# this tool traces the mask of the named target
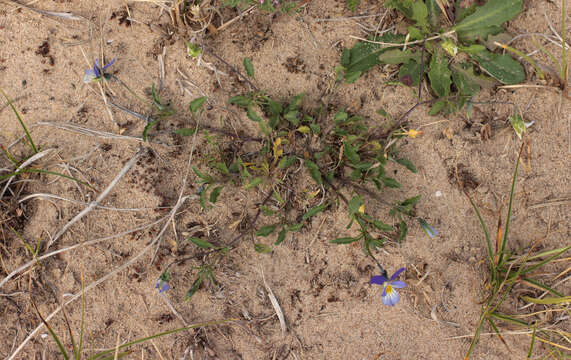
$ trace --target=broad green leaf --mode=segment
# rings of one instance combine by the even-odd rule
[[[486,50],[485,50],[476,54],[471,54],[471,57],[476,60],[482,69],[499,81],[504,84],[515,84],[523,82],[525,79],[525,72],[521,64],[513,59],[510,55],[505,54],[503,55],[492,53]]]
[[[421,198],[421,195],[417,195],[417,196],[410,198],[407,199],[400,203],[400,205],[405,206],[411,205],[412,206],[416,205]]]
[[[219,186],[217,187],[216,187],[211,191],[209,199],[211,203],[215,203],[217,200],[223,187],[224,186]]]
[[[414,59],[420,61],[420,54],[416,53],[412,53],[410,49],[403,51],[399,49],[393,49],[385,51],[377,57],[380,63],[391,64],[398,64],[407,63]]]
[[[433,55],[430,65],[430,69],[428,75],[430,82],[432,88],[439,97],[446,97],[450,94],[451,76],[451,72],[448,67],[448,58],[441,53],[437,53]]]
[[[230,176],[230,171],[226,165],[225,163],[221,162],[217,162],[216,164],[216,168],[223,174],[229,176]]]
[[[279,115],[282,113],[283,109],[281,103],[269,99],[268,102],[269,109],[271,114],[274,115]]]
[[[412,5],[412,19],[416,21],[419,26],[426,32],[427,28],[428,20],[428,12],[426,4],[422,1],[415,1]]]
[[[471,94],[470,90],[477,85],[482,88],[486,89],[490,89],[498,84],[496,80],[487,76],[481,75],[477,75],[474,73],[472,65],[467,63],[463,63],[461,64],[452,64],[452,74],[455,84],[459,90],[462,95],[467,95]]]
[[[445,108],[447,104],[447,100],[445,99],[441,99],[432,104],[430,111],[427,113],[431,116],[435,116],[436,115]]]
[[[292,98],[288,107],[290,109],[298,109],[301,107],[303,100],[305,96],[305,93],[301,93],[296,95]]]
[[[439,6],[438,5],[436,0],[426,0],[426,4],[428,15],[428,22],[432,30],[437,30],[439,27],[439,16],[441,12],[441,10]]]
[[[298,110],[293,109],[284,114],[284,118],[290,122],[295,126],[299,125],[299,117],[298,119],[299,114],[300,114]]]
[[[344,237],[342,238],[338,238],[331,240],[330,239],[330,243],[337,244],[348,244],[359,240],[361,238]]]
[[[206,183],[209,183],[213,181],[213,177],[208,174],[205,174],[200,171],[196,166],[192,166],[193,170],[198,177]]]
[[[287,230],[291,232],[295,232],[300,230],[303,226],[303,223],[298,223],[296,224],[286,225]]]
[[[206,249],[211,248],[215,248],[215,246],[211,243],[205,240],[195,237],[189,237],[187,240],[191,242],[195,245],[200,248]]]
[[[384,4],[385,8],[390,8],[398,10],[404,14],[407,18],[412,19],[413,13],[413,8],[414,0],[387,0]]]
[[[273,233],[276,227],[276,225],[267,225],[262,227],[256,232],[256,236],[259,236],[264,237],[269,235]]]
[[[533,298],[526,296],[522,296],[521,298],[525,301],[537,304],[548,305],[555,305],[567,303],[571,303],[571,296],[561,297],[553,297],[538,299],[540,298]]]
[[[367,42],[357,42],[352,49],[344,49],[341,61],[345,71],[345,78],[346,82],[353,82],[363,73],[380,63],[379,57],[383,52],[388,51],[390,47],[381,48],[380,45]],[[401,43],[404,39],[404,35],[396,35],[389,33],[387,33],[378,38],[373,38],[373,40],[390,43]]]
[[[303,125],[305,126],[301,126],[295,130],[297,130],[297,131],[303,134],[308,134],[312,131],[311,130],[310,128],[311,127]]]
[[[282,243],[285,239],[285,238],[287,231],[285,227],[278,233],[278,237],[274,245],[278,245]]]
[[[354,146],[350,143],[346,141],[345,143],[344,141],[343,151],[345,158],[352,164],[357,164],[360,162],[360,158]]]
[[[193,284],[186,294],[185,300],[189,301],[191,297],[198,291],[203,280],[202,276],[199,276],[193,283]]]
[[[270,253],[272,252],[272,248],[266,244],[256,243],[254,246],[255,251],[259,253]]]
[[[302,216],[302,220],[305,221],[321,212],[328,207],[329,203],[325,203],[320,205],[315,206],[310,209]]]
[[[195,128],[181,128],[173,131],[173,133],[174,133],[181,136],[193,136],[197,129]]]
[[[404,85],[411,86],[418,86],[420,79],[420,63],[415,61],[411,61],[404,64],[400,67],[399,74],[399,79]]]
[[[203,106],[207,99],[206,95],[195,99],[191,101],[189,107],[191,112],[194,113]]]
[[[254,67],[251,61],[246,57],[244,57],[243,61],[243,65],[247,75],[251,78],[254,78]]]
[[[486,4],[476,9],[474,13],[468,16],[461,21],[453,28],[457,33],[461,39],[471,38],[479,33],[481,38],[484,39],[490,34],[494,33],[504,23],[512,19],[522,11],[523,0],[489,0]]]

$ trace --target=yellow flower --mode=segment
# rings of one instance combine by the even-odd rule
[[[423,134],[423,131],[412,129],[408,130],[410,131],[403,133],[405,134],[409,136],[409,137],[414,139],[415,138]]]

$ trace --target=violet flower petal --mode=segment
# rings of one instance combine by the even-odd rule
[[[387,305],[392,306],[396,305],[399,301],[400,300],[400,296],[397,291],[391,288],[388,289],[390,289],[382,299],[384,304]]]
[[[396,281],[391,282],[390,285],[395,288],[403,288],[407,286],[407,284],[403,281],[396,280]]]
[[[392,281],[396,279],[400,274],[401,273],[406,270],[405,269],[404,267],[402,268],[401,268],[394,273],[389,280],[390,281]]]
[[[369,283],[371,284],[375,284],[382,285],[387,281],[387,278],[381,275],[375,275],[377,276],[372,276]]]

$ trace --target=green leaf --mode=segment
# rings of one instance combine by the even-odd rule
[[[257,186],[258,185],[262,182],[262,178],[258,177],[256,177],[249,183],[245,185],[246,190],[247,189],[250,189]]]
[[[342,238],[338,238],[331,240],[330,239],[330,243],[337,244],[347,244],[360,240],[360,238],[344,237]]]
[[[378,220],[374,220],[372,223],[374,227],[382,231],[395,231],[393,227],[383,222]]]
[[[344,143],[343,152],[346,159],[352,164],[357,164],[360,162],[360,158],[354,146],[350,143],[346,141]]]
[[[408,226],[406,222],[402,220],[401,220],[399,224],[400,233],[398,238],[397,241],[398,242],[400,243],[405,239],[408,232]]]
[[[216,164],[216,168],[223,174],[229,176],[230,176],[230,171],[226,165],[225,163],[221,162],[217,162]]]
[[[259,253],[270,253],[272,252],[272,248],[269,246],[265,244],[259,243],[255,243],[254,246],[255,251]]]
[[[461,39],[473,39],[478,36],[484,39],[489,35],[500,29],[502,24],[512,19],[522,11],[522,6],[523,0],[489,0],[486,4],[481,7],[477,8],[475,12],[462,20],[454,28]]]
[[[262,227],[256,232],[256,236],[260,236],[263,237],[267,236],[271,234],[275,231],[276,225],[267,225]]]
[[[268,102],[269,109],[271,114],[274,115],[279,115],[282,113],[283,109],[281,103],[269,99]]]
[[[278,233],[278,237],[274,245],[280,245],[285,239],[285,238],[287,231],[285,227]]]
[[[189,301],[191,297],[198,291],[203,280],[202,276],[199,276],[193,283],[193,284],[186,294],[185,300]]]
[[[411,60],[420,61],[420,54],[414,53],[409,49],[404,51],[397,49],[388,50],[383,52],[378,58],[379,63],[390,64],[398,64],[407,63],[411,61]]]
[[[209,174],[205,174],[200,171],[196,166],[192,166],[193,170],[198,177],[204,181],[202,182],[209,183],[213,181],[212,175],[211,177]]]
[[[401,184],[394,179],[389,177],[381,177],[380,179],[385,186],[392,188],[400,188],[401,186]]]
[[[160,121],[161,120],[154,120],[156,121],[149,122],[145,127],[143,131],[142,136],[143,141],[146,141],[147,139],[148,133],[152,127],[156,126]]]
[[[200,248],[206,249],[211,248],[215,248],[215,246],[211,243],[205,240],[195,237],[189,237],[187,240],[191,242],[195,245]]]
[[[431,116],[437,115],[437,114],[445,108],[447,104],[447,100],[443,99],[437,101],[433,104],[432,105],[431,110],[427,113]]]
[[[285,169],[289,167],[294,164],[297,158],[295,157],[297,156],[287,156],[281,158],[278,164],[278,169]]]
[[[414,173],[417,173],[417,169],[415,165],[408,159],[404,158],[399,158],[401,159],[397,159],[396,162],[403,166],[404,166],[410,171]]]
[[[207,99],[206,95],[195,99],[191,101],[189,107],[191,112],[194,113],[203,106]]]
[[[430,70],[428,73],[429,80],[432,88],[439,97],[446,97],[450,94],[451,76],[451,72],[448,67],[448,60],[446,56],[441,53],[437,53],[433,55],[430,65]]]
[[[228,99],[228,103],[231,104],[233,104],[239,106],[243,108],[248,108],[252,101],[249,97],[245,96],[235,96]]]
[[[526,131],[526,127],[524,123],[523,119],[519,113],[509,116],[509,120],[516,134],[521,141],[522,138],[522,134]]]
[[[316,215],[321,212],[329,206],[328,202],[323,204],[319,205],[313,207],[306,212],[302,217],[302,221],[308,220],[310,218]]]
[[[243,61],[243,65],[245,69],[246,73],[250,78],[254,78],[254,67],[251,61],[246,57],[244,57]]]
[[[533,298],[526,296],[522,296],[521,298],[525,301],[537,304],[548,305],[556,305],[560,304],[569,303],[571,302],[571,296],[561,297],[553,297],[538,299],[540,298]]]
[[[412,9],[414,2],[414,0],[387,0],[384,4],[385,8],[394,9],[401,11],[407,18],[412,19],[413,13],[413,9]]]
[[[248,118],[252,120],[253,121],[257,122],[261,122],[262,120],[262,118],[251,108],[253,107],[248,107],[247,114]]]
[[[412,5],[412,20],[416,21],[418,25],[424,29],[426,29],[427,25],[428,16],[428,12],[426,4],[422,1],[415,1]]]
[[[426,4],[428,15],[428,22],[430,26],[433,30],[437,30],[439,26],[439,16],[441,12],[441,10],[437,3],[437,0],[426,0]]]
[[[360,0],[346,0],[346,4],[347,8],[351,11],[355,11],[356,9],[360,4]]]
[[[411,61],[404,64],[400,67],[399,74],[399,79],[404,85],[411,86],[418,86],[420,79],[420,63],[415,61]]]
[[[305,160],[304,163],[306,167],[309,171],[311,176],[318,185],[322,185],[323,182],[321,173],[318,166],[313,161],[309,160]]]
[[[295,232],[300,230],[303,226],[303,223],[298,223],[296,224],[286,225],[287,230],[291,232]]]
[[[486,50],[471,55],[487,73],[499,81],[504,84],[515,84],[523,82],[525,79],[525,72],[521,64],[513,59],[510,55],[505,54],[503,55],[492,53]]]
[[[299,117],[298,119],[299,111],[297,110],[291,110],[286,113],[285,112],[284,118],[290,122],[295,126],[299,125]]]
[[[173,133],[174,133],[181,136],[193,136],[197,129],[195,128],[181,128],[173,131]]]
[[[217,187],[216,187],[211,191],[209,199],[211,203],[215,203],[217,200],[223,187],[224,186],[219,186]]]
[[[452,66],[452,78],[455,85],[460,95],[470,96],[475,95],[479,91],[480,87],[479,83],[476,80],[477,76],[474,72],[471,64],[464,63],[462,64]]]
[[[350,216],[354,216],[357,212],[358,213],[360,209],[363,204],[363,201],[360,196],[355,196],[349,201],[348,205],[348,209]]]
[[[345,80],[350,83],[355,81],[360,75],[380,63],[379,59],[379,55],[391,48],[388,47],[382,48],[377,44],[366,42],[357,42],[352,49],[344,49],[342,57],[342,65],[345,70]],[[382,42],[395,43],[401,43],[404,39],[404,35],[396,35],[389,33],[387,33],[382,36],[374,39]]]

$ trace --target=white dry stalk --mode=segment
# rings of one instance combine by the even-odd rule
[[[30,164],[50,153],[54,149],[47,149],[45,150],[37,153],[28,159],[23,163],[16,169],[15,173],[17,173],[25,168]],[[3,197],[6,191],[16,175],[12,175],[8,180],[4,187],[0,193],[0,199]]]
[[[69,251],[78,248],[97,244],[98,243],[127,235],[131,233],[139,231],[155,225],[159,223],[168,218],[168,215],[153,222],[119,233],[113,235],[92,240],[80,243],[64,248],[53,251],[40,256],[22,265],[13,271],[0,281],[0,289],[12,278],[18,274],[31,267],[35,265],[40,261],[55,255]]]
[[[35,193],[26,196],[18,201],[18,204],[31,199],[37,198],[46,200],[47,199],[53,199],[65,201],[86,206],[90,206],[90,203],[78,200],[65,198],[60,196],[47,193]],[[169,206],[167,207],[163,206],[159,207],[145,208],[122,208],[106,206],[98,204],[95,206],[100,209],[108,210],[112,211],[125,212],[142,211],[162,209],[170,209],[173,208]]]
[[[272,305],[278,317],[280,323],[282,334],[283,335],[285,335],[287,331],[287,328],[284,315],[282,310],[277,299],[265,279],[265,277],[262,269],[259,271],[261,271],[262,279]]]
[[[82,127],[73,124],[67,123],[43,122],[39,122],[35,125],[46,126],[51,126],[60,129],[78,133],[89,136],[93,136],[108,139],[129,140],[134,141],[141,142],[144,140],[139,137],[134,137],[115,134],[113,133],[100,131]]]
[[[116,176],[100,195],[85,208],[67,223],[63,226],[61,230],[48,242],[47,247],[48,248],[54,243],[74,224],[81,219],[91,211],[98,206],[117,184],[122,178],[131,168],[136,162],[143,153],[144,148],[140,147],[134,156],[130,159]]]

